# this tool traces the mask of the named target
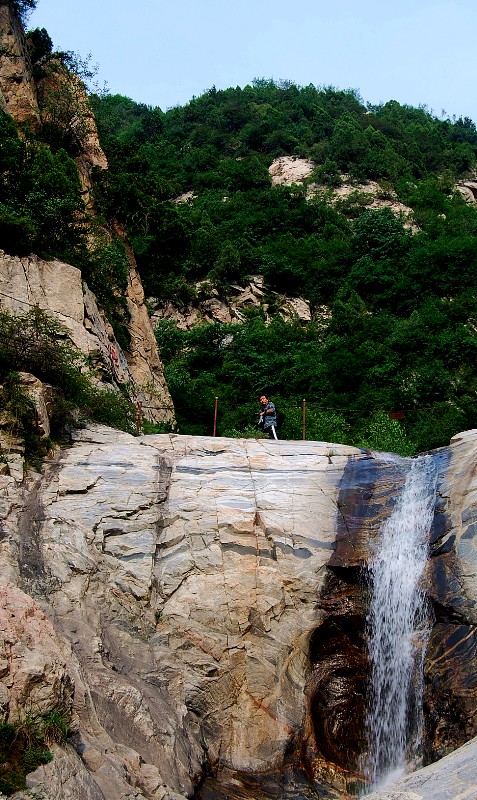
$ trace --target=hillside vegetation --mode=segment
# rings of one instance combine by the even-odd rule
[[[454,189],[457,178],[471,175],[476,162],[477,132],[471,119],[437,119],[425,109],[402,106],[393,100],[381,106],[365,106],[355,93],[260,80],[242,89],[211,90],[186,105],[163,112],[120,96],[93,97],[93,106],[110,169],[98,186],[98,202],[105,216],[116,216],[128,229],[148,294],[180,304],[193,300],[204,281],[226,293],[230,282],[243,283],[250,274],[264,274],[269,291],[268,314],[273,316],[274,291],[307,298],[317,313],[311,324],[285,323],[276,315],[270,324],[255,310],[241,326],[210,325],[185,333],[164,322],[157,331],[181,432],[210,433],[215,395],[219,397],[219,433],[252,433],[257,392],[267,389],[286,414],[282,435],[298,439],[301,434],[300,402],[308,399],[308,436],[415,452],[446,444],[454,432],[477,424],[477,405],[475,400],[477,211]],[[351,181],[377,180],[382,198],[394,196],[412,210],[413,228],[387,208],[368,210],[359,190],[342,202],[330,202],[345,173]],[[317,166],[305,185],[272,186],[268,166],[280,154],[311,158]],[[194,193],[190,202],[170,202],[185,191]],[[389,420],[388,412],[405,411],[404,421]],[[309,193],[306,184],[319,184],[321,191]]]
[[[232,284],[244,284],[250,275],[264,275],[266,309],[250,310],[242,325],[205,325],[184,333],[165,321],[156,330],[181,433],[211,433],[215,398],[219,399],[218,434],[256,435],[257,393],[268,391],[286,416],[281,433],[286,438],[301,438],[301,399],[308,401],[307,436],[411,453],[446,444],[453,433],[477,425],[477,405],[475,400],[477,211],[455,189],[456,179],[472,176],[476,164],[477,132],[471,119],[438,119],[425,109],[402,106],[393,100],[381,106],[366,106],[355,92],[258,79],[250,86],[219,91],[214,88],[187,104],[164,112],[118,95],[90,97],[109,166],[95,175],[95,214],[86,213],[74,158],[78,155],[76,107],[69,96],[56,98],[40,130],[19,132],[8,116],[0,113],[0,246],[11,254],[57,256],[79,267],[110,318],[119,341],[124,343],[126,256],[119,240],[106,245],[97,232],[117,219],[129,233],[147,295],[179,306],[195,302],[215,287],[224,297]],[[39,76],[59,63],[62,70],[79,65],[70,53],[57,54],[45,29],[27,34],[33,69]],[[268,169],[274,158],[285,155],[308,158],[317,166],[301,185],[273,186]],[[312,305],[311,323],[285,322],[278,314],[277,293],[303,297]],[[358,183],[376,181],[382,201],[393,197],[411,210],[413,222],[386,207],[370,210]],[[358,188],[341,201],[334,194],[344,177]],[[389,412],[405,412],[402,421],[389,420]],[[186,192],[189,202],[176,202]]]

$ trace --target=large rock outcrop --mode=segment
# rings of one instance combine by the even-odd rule
[[[67,331],[72,343],[88,357],[100,378],[115,385],[128,387],[134,400],[142,403],[145,418],[155,422],[174,422],[173,404],[164,379],[162,366],[154,336],[144,302],[144,295],[138,275],[132,265],[130,270],[127,299],[131,317],[130,326],[131,340],[129,352],[125,354],[115,338],[112,327],[99,307],[93,294],[82,281],[80,270],[59,260],[45,261],[34,255],[22,258],[10,256],[0,250],[0,309],[4,308],[13,313],[23,313],[37,306],[58,319]]]
[[[128,748],[157,770],[159,786],[167,785],[170,791],[189,794],[208,770],[243,772],[279,772],[296,735],[302,730],[307,710],[303,690],[308,669],[308,637],[316,622],[315,603],[333,547],[338,486],[343,467],[349,459],[364,457],[357,449],[310,443],[280,443],[274,451],[270,443],[170,436],[136,438],[95,426],[78,434],[78,440],[30,491],[28,511],[23,511],[16,531],[4,539],[2,577],[42,601],[59,634],[71,646],[77,712],[82,723],[74,743],[84,762],[105,770],[112,752]]]
[[[383,519],[390,513],[404,477],[398,462],[349,447],[310,442],[277,442],[168,435],[137,438],[96,425],[78,432],[73,444],[22,485],[0,474],[1,547],[0,586],[4,593],[23,592],[25,609],[37,608],[56,643],[50,649],[65,687],[74,687],[72,734],[67,747],[56,751],[54,760],[28,777],[30,786],[43,786],[49,800],[56,800],[59,775],[69,789],[66,797],[105,799],[193,796],[204,798],[334,797],[347,795],[358,780],[367,661],[363,635],[366,594],[361,571]],[[437,614],[426,665],[426,752],[429,760],[444,755],[475,733],[476,698],[471,643],[477,594],[472,539],[476,485],[477,432],[469,432],[435,456],[440,473],[430,566],[430,592]],[[18,651],[28,653],[21,630]]]
[[[80,271],[57,260],[46,262],[34,255],[20,259],[0,251],[0,308],[23,312],[35,305],[55,315],[69,330],[73,343],[94,360],[95,365],[108,381],[132,387],[131,399],[142,404],[142,415],[152,422],[174,423],[173,404],[164,379],[162,364],[144,299],[144,294],[134,257],[125,232],[115,221],[109,226],[100,225],[100,238],[107,242],[118,236],[126,245],[130,263],[126,296],[129,318],[127,325],[130,337],[128,353],[124,354],[114,337],[112,329],[88,288],[83,290]],[[107,170],[107,160],[100,145],[93,113],[90,109],[85,86],[78,76],[69,72],[57,57],[42,64],[43,78],[34,80],[25,33],[14,4],[9,0],[0,0],[0,107],[11,116],[20,130],[26,124],[35,130],[43,124],[53,124],[74,140],[74,157],[82,187],[86,212],[92,220],[97,215],[91,193],[94,169]]]
[[[0,105],[4,111],[11,115],[19,125],[26,123],[35,128],[40,124],[40,117],[36,87],[31,71],[31,66],[26,44],[24,32],[19,18],[8,0],[1,0],[0,9]]]

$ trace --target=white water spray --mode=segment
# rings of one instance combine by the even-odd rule
[[[402,492],[391,515],[383,525],[381,536],[369,567],[371,598],[367,621],[369,656],[371,669],[368,713],[366,719],[368,743],[368,762],[365,769],[371,791],[397,778],[403,773],[407,763],[415,761],[419,753],[422,706],[422,662],[428,634],[425,594],[422,582],[428,553],[428,537],[435,505],[436,472],[432,457],[424,456],[411,462]]]

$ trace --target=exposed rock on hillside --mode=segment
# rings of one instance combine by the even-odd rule
[[[475,177],[467,180],[460,181],[456,184],[456,188],[461,194],[464,198],[469,204],[473,204],[477,203],[477,180]]]
[[[283,156],[274,160],[269,168],[269,173],[271,177],[272,186],[283,185],[290,186],[294,183],[302,183],[305,178],[309,177],[315,167],[315,163],[309,160],[301,158],[296,158],[292,156]]]
[[[72,343],[89,357],[96,371],[103,380],[118,385],[134,387],[134,399],[143,403],[145,417],[153,421],[173,421],[174,416],[172,402],[164,380],[162,366],[146,308],[141,284],[135,271],[131,266],[128,288],[128,306],[131,316],[130,327],[131,337],[130,352],[125,356],[116,340],[111,326],[97,305],[95,297],[82,282],[80,270],[57,260],[47,262],[35,256],[21,258],[9,256],[0,251],[0,307],[15,313],[23,313],[36,305],[56,317],[68,331]]]
[[[231,285],[220,293],[215,289],[210,289],[208,284],[196,284],[198,299],[179,308],[170,302],[161,302],[155,298],[149,298],[148,302],[153,308],[151,319],[153,325],[164,319],[174,321],[180,330],[189,330],[196,325],[217,322],[226,324],[243,322],[247,309],[261,309],[267,318],[272,306],[274,314],[278,313],[284,320],[291,321],[309,322],[312,318],[310,302],[302,298],[290,298],[268,290],[261,275],[255,275],[243,286]]]
[[[341,201],[356,202],[363,208],[370,210],[376,210],[384,208],[388,208],[398,217],[402,217],[404,227],[416,232],[420,229],[412,222],[412,209],[399,201],[395,192],[389,188],[385,189],[376,181],[368,181],[365,183],[357,183],[350,180],[349,176],[343,176],[343,181],[342,185],[333,189],[333,202],[338,203]],[[315,186],[310,188],[310,193],[319,187]]]
[[[0,8],[0,103],[3,110],[10,114],[18,124],[28,123],[34,127],[38,126],[40,122],[36,86],[31,74],[31,67],[24,34],[19,18],[13,11],[10,2],[1,2]]]
[[[390,190],[384,191],[381,185],[375,181],[368,181],[364,183],[353,181],[349,175],[341,175],[341,185],[330,190],[319,183],[308,184],[307,197],[311,198],[324,192],[329,202],[338,203],[343,200],[358,201],[362,208],[373,210],[383,208],[390,208],[394,214],[405,218],[405,226],[417,231],[412,222],[412,210],[399,201],[394,192]],[[272,185],[285,185],[290,186],[294,183],[301,184],[310,176],[317,165],[307,159],[284,156],[274,160],[268,169],[272,180]]]
[[[0,584],[7,592],[13,584],[31,596],[54,626],[66,673],[75,684],[74,710],[79,722],[67,748],[29,778],[32,786],[43,780],[52,800],[60,772],[72,797],[114,800],[129,797],[162,798],[189,794],[207,776],[199,797],[269,797],[274,785],[284,797],[312,792],[311,772],[320,785],[330,782],[343,790],[356,780],[366,661],[362,632],[366,601],[358,574],[383,519],[391,512],[403,475],[394,463],[346,446],[307,442],[273,442],[169,435],[136,438],[96,425],[77,433],[75,444],[22,488],[0,474],[0,502],[3,536],[0,554]],[[461,708],[468,721],[463,735],[475,735],[475,669],[464,642],[472,641],[477,590],[472,555],[477,435],[470,431],[439,457],[440,496],[432,536],[435,543],[432,598],[438,614],[426,667],[428,685],[426,746],[430,757],[441,756],[461,741]]]

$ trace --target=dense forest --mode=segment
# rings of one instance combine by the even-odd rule
[[[185,333],[166,321],[156,331],[181,433],[210,434],[215,397],[219,397],[219,435],[256,435],[257,394],[268,391],[284,414],[283,438],[301,438],[301,399],[308,399],[307,437],[412,453],[447,444],[454,432],[477,425],[476,378],[477,206],[467,204],[454,186],[459,178],[471,176],[476,165],[477,131],[471,119],[439,119],[425,109],[390,102],[377,106],[366,105],[356,92],[256,79],[252,85],[219,91],[213,88],[184,106],[162,111],[121,96],[92,94],[90,99],[110,169],[95,175],[96,225],[116,219],[127,229],[147,295],[185,306],[213,286],[226,296],[231,284],[244,284],[250,275],[264,275],[268,313],[251,309],[241,325],[203,325]],[[66,126],[48,126],[19,138],[11,119],[0,114],[0,246],[9,253],[59,256],[79,267],[113,320],[119,338],[124,310],[120,297],[125,280],[126,260],[120,242],[86,249],[84,211],[74,160],[77,144]],[[277,156],[307,157],[316,167],[301,185],[272,186],[268,167]],[[284,322],[275,306],[277,293],[306,298],[314,314],[310,323]],[[395,198],[410,209],[410,219],[385,207],[370,211],[358,183],[377,181],[381,199]],[[34,68],[43,69],[53,49],[46,30],[28,32]],[[348,198],[337,202],[334,192],[344,179],[358,187]],[[192,193],[190,202],[178,203],[173,200],[185,192]],[[401,412],[399,422],[389,412]]]
[[[307,397],[309,438],[385,447],[411,453],[446,444],[453,432],[477,425],[477,406],[475,397],[477,212],[454,189],[457,178],[473,173],[477,149],[477,131],[471,119],[438,119],[422,108],[411,108],[392,101],[376,108],[365,105],[355,93],[260,80],[242,89],[210,90],[187,105],[162,112],[120,96],[92,97],[100,135],[110,166],[97,195],[104,214],[118,217],[128,228],[147,293],[179,303],[193,300],[197,281],[207,281],[226,293],[230,282],[244,282],[251,273],[265,275],[272,321],[253,310],[242,326],[209,325],[184,333],[165,321],[157,333],[182,432],[210,433],[214,397],[219,396],[219,433],[252,433],[257,393],[266,388],[284,412],[283,437],[300,438],[300,402]],[[330,202],[344,175],[353,181],[377,180],[383,198],[395,196],[412,210],[413,228],[387,208],[368,211],[359,190],[340,203]],[[317,166],[305,185],[272,187],[268,167],[281,154],[310,158]],[[286,323],[273,313],[274,291],[307,298],[316,314],[310,324]],[[186,191],[193,192],[193,201],[175,205],[170,199]],[[389,420],[392,411],[404,411],[403,421]],[[322,188],[310,196],[306,191],[311,182]]]

